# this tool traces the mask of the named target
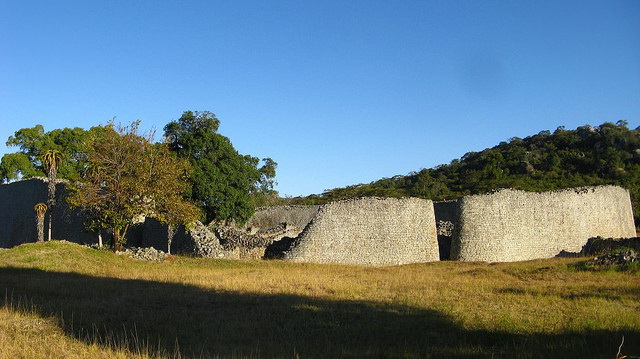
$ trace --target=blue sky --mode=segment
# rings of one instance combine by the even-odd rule
[[[92,127],[113,119],[125,123],[141,119],[143,129],[156,128],[159,134],[165,124],[180,117],[184,110],[212,111],[221,119],[220,133],[229,137],[240,153],[272,158],[279,163],[277,178],[281,195],[304,195],[433,167],[516,136],[523,137],[545,130],[625,120],[634,128],[640,125],[640,1],[408,1],[157,1],[58,1],[0,0],[0,138],[3,142],[18,129],[43,124],[46,130],[67,127]],[[18,150],[0,146],[1,153]]]

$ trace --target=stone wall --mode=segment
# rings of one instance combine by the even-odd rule
[[[294,205],[290,206],[282,206],[264,207],[258,208],[252,216],[243,227],[248,231],[252,233],[263,232],[281,226],[288,228],[289,232],[297,230],[297,233],[287,233],[290,235],[297,236],[317,214],[321,206],[317,205],[311,205],[307,206],[299,205]]]
[[[535,193],[513,190],[503,190],[490,194],[464,197],[458,200],[459,219],[455,225],[450,259],[468,261],[514,261],[553,257],[563,251],[578,252],[589,238],[598,236],[607,237],[636,237],[629,192],[623,188],[610,186],[580,188],[549,192]]]
[[[589,238],[598,236],[620,238],[636,237],[628,190],[612,186],[603,186],[538,193],[510,190],[503,190],[490,194],[464,197],[456,201],[435,203],[415,198],[393,199],[366,198],[336,202],[321,206],[283,206],[259,209],[243,228],[212,228],[199,223],[189,230],[179,227],[172,244],[172,253],[221,258],[259,258],[263,256],[313,262],[376,265],[388,265],[435,261],[439,259],[497,261],[513,261],[552,257],[562,252],[579,252]],[[23,243],[36,241],[36,220],[34,204],[47,201],[47,180],[37,178],[0,185],[0,248],[9,248]],[[57,205],[54,209],[53,238],[64,239],[78,243],[97,243],[96,235],[84,231],[84,218],[80,212],[69,208],[64,199],[67,194],[64,182],[57,183]],[[145,223],[131,227],[127,234],[127,245],[150,247],[167,251],[167,226],[148,218]]]
[[[153,218],[146,218],[142,226],[142,230],[141,241],[135,246],[144,247],[151,247],[164,252],[168,252],[168,226]],[[172,244],[172,253],[178,253],[177,248],[181,245],[180,241],[185,231],[184,226],[179,226],[176,230]],[[131,240],[127,238],[127,244],[133,244]]]
[[[27,180],[19,181],[8,184],[0,184],[0,247],[8,248],[37,240],[36,217],[34,206],[41,202],[46,203],[48,194],[47,188],[48,180],[40,178],[34,178]],[[53,212],[52,239],[64,239],[78,243],[94,243],[97,239],[96,235],[84,231],[84,218],[79,210],[70,209],[65,200],[67,192],[64,182],[59,182],[56,186],[56,205]],[[45,239],[47,238],[48,218],[48,213],[45,218]]]
[[[293,241],[292,246],[284,255],[283,259],[304,262],[334,263],[371,265],[393,265],[434,261],[439,260],[433,205],[432,201],[413,198],[361,198],[330,203],[321,207],[317,214],[301,234]]]

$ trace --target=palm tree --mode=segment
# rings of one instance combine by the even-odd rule
[[[36,218],[37,230],[38,236],[37,241],[40,242],[44,241],[44,224],[45,214],[48,208],[46,204],[41,202],[42,203],[35,204],[34,209],[36,213]]]
[[[52,224],[53,220],[52,216],[53,212],[53,208],[55,205],[55,197],[57,173],[63,157],[63,153],[57,150],[47,150],[41,157],[43,167],[47,170],[48,178],[48,205],[51,210],[49,212],[48,235],[48,240],[51,240],[52,234]]]

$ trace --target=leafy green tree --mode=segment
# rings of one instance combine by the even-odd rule
[[[164,209],[161,211],[154,211],[152,216],[161,222],[166,224],[168,232],[167,252],[171,255],[171,245],[179,225],[188,225],[192,222],[196,221],[201,215],[199,208],[189,201],[184,199],[184,195],[187,191],[189,187],[189,176],[190,166],[187,160],[182,159],[178,159],[175,153],[169,151],[166,143],[155,144],[155,166],[164,170],[156,172],[154,180],[158,185],[162,186],[166,193],[166,195],[156,198],[157,203],[155,207]]]
[[[14,153],[10,153],[3,155],[0,164],[0,182],[8,182],[20,179],[21,178],[29,178],[41,175],[43,175],[43,173],[37,169],[34,164],[25,153],[19,152]]]
[[[66,128],[45,132],[42,125],[37,125],[32,128],[24,128],[17,131],[7,140],[6,145],[19,148],[18,152],[3,155],[0,165],[0,179],[3,183],[23,178],[28,178],[48,175],[48,170],[42,160],[44,154],[48,151],[56,150],[64,155],[62,161],[58,162],[57,176],[66,179],[77,178],[84,169],[86,157],[84,147],[87,140],[98,128],[93,128],[89,131],[79,128]]]
[[[278,193],[274,188],[277,183],[275,180],[277,166],[277,162],[270,158],[264,158],[262,161],[262,166],[258,169],[260,173],[260,178],[250,193],[250,197],[254,207],[271,206],[279,204],[280,200]],[[258,165],[255,158],[254,157],[254,162]]]
[[[255,204],[252,200],[252,194],[272,191],[277,163],[270,159],[265,159],[262,167],[258,168],[260,162],[258,158],[239,154],[235,149],[228,138],[217,132],[220,122],[212,112],[199,112],[185,111],[177,121],[172,121],[164,127],[164,132],[169,144],[169,148],[181,158],[187,159],[190,163],[193,170],[190,175],[191,188],[188,196],[203,210],[206,222],[215,221],[235,221],[242,224],[253,214]]]
[[[101,131],[87,143],[86,150],[88,169],[72,186],[72,193],[68,200],[71,205],[83,208],[89,216],[91,226],[98,230],[109,228],[113,235],[113,250],[121,250],[125,240],[125,236],[128,229],[137,217],[148,216],[167,222],[188,221],[195,220],[197,209],[185,201],[181,195],[187,188],[186,175],[189,171],[188,163],[177,158],[174,154],[170,153],[166,144],[151,144],[152,134],[142,136],[138,134],[138,122],[126,127],[116,126],[112,124],[103,127]],[[176,215],[175,208],[186,208]]]

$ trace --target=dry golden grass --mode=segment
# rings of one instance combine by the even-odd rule
[[[113,342],[113,347],[96,345],[96,343],[84,342],[67,336],[62,329],[58,326],[56,318],[42,318],[29,310],[5,307],[0,309],[0,358],[71,358],[75,359],[92,358],[149,358],[148,351],[143,348],[142,353],[133,353],[124,342]]]
[[[63,242],[47,242],[25,245],[0,253],[0,287],[6,293],[0,313],[0,340],[10,345],[0,346],[0,357],[50,358],[63,357],[180,357],[184,358],[217,357],[359,357],[456,358],[515,357],[523,358],[574,357],[613,358],[623,335],[627,338],[623,353],[640,355],[640,275],[634,273],[581,271],[573,268],[580,259],[554,259],[502,264],[446,262],[375,268],[371,267],[290,263],[278,261],[236,261],[174,257],[163,263],[144,262]]]

